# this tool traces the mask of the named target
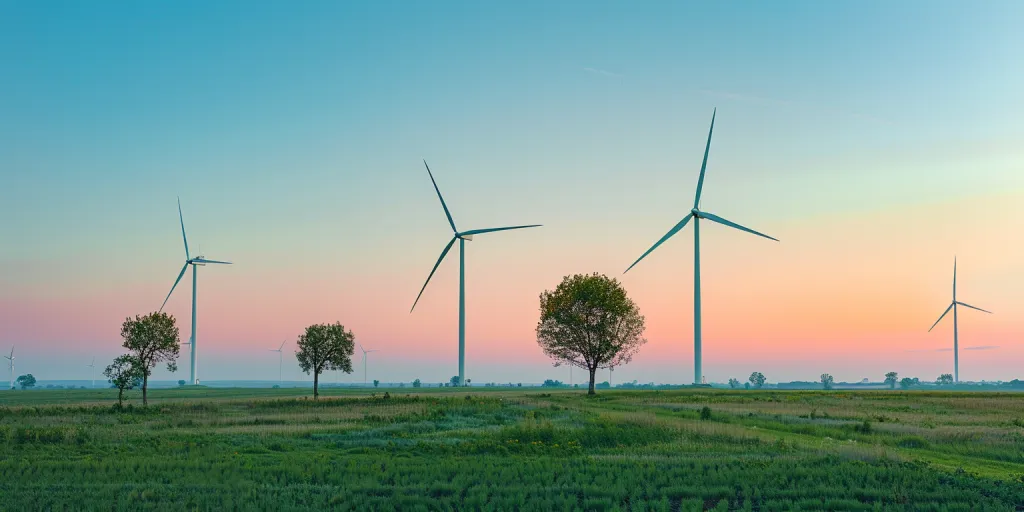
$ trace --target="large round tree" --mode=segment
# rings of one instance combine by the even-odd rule
[[[579,274],[565,277],[555,290],[543,292],[540,297],[540,318],[536,330],[538,343],[546,355],[554,359],[556,366],[566,364],[586,369],[590,378],[588,394],[595,394],[595,374],[598,369],[620,366],[629,362],[647,340],[642,337],[645,326],[645,320],[634,303],[617,280],[595,273],[590,275]]]
[[[307,327],[305,333],[298,337],[296,356],[301,370],[308,374],[312,374],[314,379],[314,399],[318,399],[318,385],[319,375],[325,371],[340,370],[346,373],[353,373],[351,357],[354,351],[355,340],[352,332],[344,328],[339,322],[332,324],[318,324]]]

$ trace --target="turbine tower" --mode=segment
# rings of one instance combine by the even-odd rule
[[[14,364],[15,358],[13,354],[14,352],[14,348],[13,345],[9,356],[3,356],[9,361],[10,381],[10,389],[15,389],[14,380],[14,368],[15,368]]]
[[[953,289],[952,302],[936,322],[929,330],[930,333],[952,309],[953,313],[954,329],[954,382],[959,383],[958,356],[958,324],[957,305],[991,314],[992,312],[958,301],[956,297],[956,275],[957,265],[955,257],[954,264]]]
[[[776,241],[777,239],[745,227],[713,214],[699,210],[700,203],[715,117],[717,109],[715,109],[710,127],[693,206],[689,213],[684,217],[625,271],[627,272],[663,243],[681,230],[692,220],[694,225],[694,358],[694,385],[703,383],[701,348],[702,350],[700,275],[700,220],[704,219],[756,235]]]
[[[443,250],[417,297],[410,311],[412,312],[434,273],[456,241],[459,241],[460,268],[459,273],[460,277],[459,284],[459,370],[458,377],[460,386],[465,382],[464,362],[465,348],[465,241],[472,241],[475,235],[493,232],[518,229],[537,227],[542,225],[525,225],[471,230],[459,232],[447,207],[427,164],[424,159],[424,163],[454,235]]]
[[[270,351],[279,353],[279,387],[283,382],[283,375],[282,371],[283,365],[283,347],[287,342],[287,340],[284,340],[278,349],[269,349]]]
[[[93,389],[95,386],[95,359],[93,356],[92,361],[89,365],[86,365],[86,367],[90,368],[91,386]]]
[[[179,274],[159,311],[163,309],[177,285],[183,277],[189,266],[192,266],[192,275],[193,287],[192,292],[191,331],[190,343],[191,361],[190,382],[194,385],[199,384],[197,373],[196,324],[196,315],[197,267],[209,264],[231,264],[230,262],[211,260],[204,258],[201,254],[195,257],[191,257],[189,251],[185,232],[179,197],[178,201],[179,217],[181,225],[183,239],[186,255],[186,259],[180,273]]]
[[[367,354],[378,351],[377,349],[367,350],[363,348],[361,344],[358,345],[363,353],[364,373],[364,386],[367,382]]]

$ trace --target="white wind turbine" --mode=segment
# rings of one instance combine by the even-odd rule
[[[367,383],[367,354],[369,353],[378,351],[377,349],[367,350],[363,348],[361,344],[358,345],[363,353],[364,373],[364,385],[368,384]]]
[[[13,354],[14,352],[14,348],[13,345],[9,356],[3,356],[9,360],[10,380],[10,389],[15,389],[14,382],[14,367],[15,369],[14,362],[15,358]]]
[[[954,325],[954,382],[959,383],[958,352],[958,326],[957,305],[991,314],[992,312],[958,301],[956,297],[956,280],[957,266],[955,257],[954,266],[953,290],[952,301],[945,311],[929,330],[930,333],[952,309],[953,313]]]
[[[92,361],[89,365],[86,365],[86,367],[90,368],[91,387],[94,388],[95,386],[95,359],[93,356]]]
[[[186,254],[186,259],[183,267],[166,298],[159,311],[163,309],[177,285],[187,270],[189,266],[192,266],[193,289],[192,298],[191,323],[191,334],[190,341],[191,363],[190,380],[193,385],[199,384],[197,373],[196,326],[196,311],[197,267],[209,264],[225,264],[230,265],[230,262],[211,260],[206,259],[201,255],[195,257],[191,257],[189,251],[185,232],[179,197],[178,202],[179,215]]]
[[[627,272],[663,243],[681,230],[692,220],[694,229],[694,358],[694,384],[700,384],[704,382],[702,367],[701,283],[700,278],[700,221],[705,220],[710,221],[771,240],[779,240],[725,219],[721,217],[699,209],[716,113],[715,109],[711,123],[693,205],[689,213],[684,217],[625,271]]]
[[[284,340],[278,349],[269,349],[270,351],[279,353],[279,385],[283,383],[283,375],[282,371],[283,365],[283,347],[287,342],[287,340]]]

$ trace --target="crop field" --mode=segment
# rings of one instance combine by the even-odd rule
[[[207,389],[153,390],[150,407],[142,408],[133,393],[131,406],[116,408],[116,390],[0,392],[0,508],[7,510],[679,510],[1024,510],[1024,396],[1012,393],[868,392],[679,390],[675,391],[606,391],[591,399],[578,391],[448,389],[359,391],[328,388],[317,403],[297,389]]]

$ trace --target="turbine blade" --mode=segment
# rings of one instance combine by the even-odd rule
[[[516,226],[493,228],[471,230],[458,234],[461,236],[469,236],[486,233],[493,232],[508,230],[521,229],[527,228],[538,227],[543,225],[519,225],[521,226]]]
[[[183,238],[186,254],[186,261],[190,258],[187,240],[185,233],[185,229],[183,223],[183,219],[180,202],[180,196],[178,199],[179,218],[181,225],[182,232]]]
[[[980,311],[991,314],[994,314],[990,311],[989,311],[958,301],[957,300],[956,304]]]
[[[930,333],[938,324],[949,312],[953,307],[953,303],[951,303],[947,309],[945,311],[935,323],[929,330]]]
[[[279,351],[280,351],[284,348],[283,347],[287,342],[287,340],[284,340],[278,350]]]
[[[704,212],[699,212],[700,217],[731,227],[778,242],[779,240],[775,238],[745,227],[712,214]]]
[[[445,247],[425,282],[418,295],[415,302],[410,310],[410,314],[413,311],[427,285],[441,263],[457,239],[457,237],[453,237],[449,243]]]
[[[670,230],[628,268],[624,273],[626,273],[649,254],[664,242],[682,229],[690,220],[693,216],[693,213],[688,214]]]
[[[953,290],[953,297],[954,303],[956,300],[956,296],[957,274],[957,265],[956,258],[955,256],[954,265],[954,269]]]
[[[694,202],[693,208],[698,208],[699,202],[701,197],[703,184],[705,176],[706,167],[713,130],[714,122],[717,111],[717,107],[713,112],[713,116],[706,145],[705,153],[703,159],[702,165]]]
[[[428,166],[424,158],[424,163],[440,201],[444,210],[446,216],[453,231],[457,233],[457,229],[444,200]]]
[[[195,261],[193,262],[208,264],[225,264],[229,265],[233,263],[230,262],[213,260],[210,260],[202,258],[198,258],[192,261]]]
[[[186,262],[174,283],[170,291],[164,301],[159,310],[161,312],[166,303],[183,276],[186,271],[188,267],[189,263]]]

